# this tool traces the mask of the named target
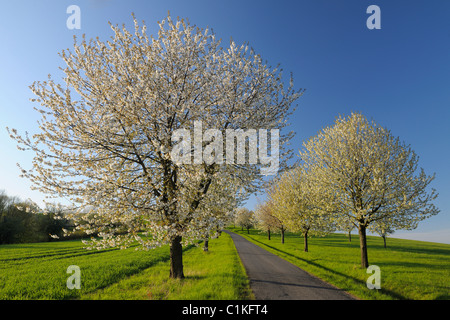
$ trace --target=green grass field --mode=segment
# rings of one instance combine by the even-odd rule
[[[240,234],[256,244],[285,259],[316,276],[362,299],[404,299],[419,300],[450,299],[450,245],[444,244],[391,238],[387,238],[387,248],[383,248],[383,240],[379,237],[368,236],[368,248],[369,264],[379,266],[381,271],[381,290],[367,288],[366,282],[370,274],[360,267],[360,259],[359,238],[354,234],[350,243],[345,234],[332,234],[322,238],[318,237],[309,239],[309,252],[303,252],[303,238],[298,234],[286,233],[285,238],[285,244],[281,243],[279,234],[272,235],[271,240],[267,240],[267,234],[251,229],[249,234],[239,228],[231,228],[230,230]]]
[[[0,299],[151,299],[155,300],[186,299],[202,300],[211,299],[223,299],[236,300],[253,298],[251,293],[246,275],[230,236],[223,232],[220,237],[210,241],[210,252],[204,252],[201,247],[191,246],[184,249],[184,271],[186,278],[182,280],[169,279],[169,251],[167,246],[148,251],[137,251],[132,248],[124,250],[114,249],[86,251],[79,240],[58,242],[5,245],[0,245]],[[381,267],[381,290],[369,290],[365,283],[370,274],[360,267],[359,238],[355,235],[350,243],[344,234],[333,234],[323,238],[311,238],[309,242],[309,252],[303,252],[303,239],[297,234],[286,233],[285,243],[281,244],[279,234],[273,235],[269,242],[266,234],[256,230],[250,230],[250,235],[235,228],[230,228],[251,241],[293,263],[320,278],[362,299],[450,299],[450,245],[388,238],[388,248],[383,248],[383,240],[378,237],[368,237],[369,263]],[[81,271],[81,289],[67,289],[66,282],[69,275],[66,271],[69,265],[78,265]]]
[[[224,233],[218,239],[210,240],[210,251],[204,252],[201,247],[192,246],[184,249],[184,271],[186,278],[182,280],[169,279],[169,250],[167,246],[148,251],[137,251],[131,248],[125,250],[115,249],[86,251],[79,240],[58,242],[5,245],[0,245],[0,299],[165,299],[250,299],[251,295],[246,275],[230,236]],[[78,265],[81,271],[81,289],[68,289],[66,285],[67,278],[72,274],[65,273],[69,265]]]

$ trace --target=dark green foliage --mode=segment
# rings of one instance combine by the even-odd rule
[[[68,221],[62,217],[62,211],[52,210],[45,216],[39,208],[29,203],[20,201],[16,198],[7,196],[3,191],[0,191],[0,244],[24,243],[35,242],[50,241],[54,239],[49,235],[62,236],[62,228],[68,225]],[[25,210],[28,206],[29,210]]]

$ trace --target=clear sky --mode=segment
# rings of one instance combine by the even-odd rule
[[[377,0],[319,0],[273,1],[251,0],[146,1],[92,0],[14,1],[3,1],[0,10],[0,187],[9,195],[40,202],[44,196],[31,191],[29,181],[19,178],[18,161],[26,168],[31,166],[32,154],[17,150],[14,141],[9,138],[5,126],[22,131],[36,132],[38,116],[29,100],[33,96],[28,86],[37,80],[46,80],[49,73],[57,81],[63,62],[57,54],[64,49],[73,47],[73,35],[81,36],[84,32],[88,38],[99,36],[104,41],[113,34],[107,23],[132,25],[131,11],[135,13],[139,21],[145,20],[150,33],[155,34],[158,26],[156,22],[166,17],[169,9],[172,17],[188,18],[191,23],[203,28],[209,25],[226,46],[231,36],[238,44],[247,42],[272,66],[281,65],[287,78],[292,71],[296,87],[306,89],[305,93],[298,101],[298,109],[291,119],[291,129],[298,132],[291,145],[298,150],[302,141],[314,135],[322,128],[332,124],[338,115],[347,115],[354,111],[362,112],[365,116],[390,129],[393,134],[410,145],[420,157],[419,165],[429,174],[437,173],[432,185],[441,194],[435,203],[441,210],[440,214],[422,222],[416,230],[407,232],[398,231],[393,235],[399,237],[450,243],[450,172],[449,168],[450,148],[450,0],[395,1]],[[381,29],[369,30],[366,25],[368,5],[377,4],[381,11]],[[81,10],[81,29],[67,29],[66,22],[70,15],[66,11],[69,5],[78,5]],[[248,204],[251,209],[255,202],[253,198]]]

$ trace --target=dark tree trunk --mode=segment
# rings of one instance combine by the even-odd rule
[[[349,230],[348,235],[349,242],[351,242],[351,230],[350,232]]]
[[[209,237],[205,237],[204,242],[203,251],[207,252],[209,249]]]
[[[183,268],[182,255],[182,247],[181,243],[182,237],[180,236],[175,236],[175,237],[171,239],[170,248],[170,277],[172,278],[176,278],[180,279],[184,278]]]
[[[359,233],[360,242],[361,258],[361,267],[364,268],[368,268],[369,266],[367,249],[366,234],[366,226],[360,224],[358,229]]]
[[[384,236],[386,235],[382,236],[384,243],[384,248],[387,248],[386,243],[386,236]]]
[[[268,240],[272,239],[271,238],[270,229],[268,229]]]
[[[308,252],[308,231],[307,231],[305,232],[304,233],[304,252]]]
[[[249,235],[249,229],[251,228],[247,227],[247,232]]]
[[[284,244],[284,230],[285,232],[284,228],[281,228],[281,243]]]

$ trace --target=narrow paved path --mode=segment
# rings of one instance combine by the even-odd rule
[[[238,253],[245,268],[250,281],[250,286],[257,300],[349,300],[355,299],[345,292],[311,275],[289,262],[252,243],[241,236],[227,230],[223,230],[232,237]]]

